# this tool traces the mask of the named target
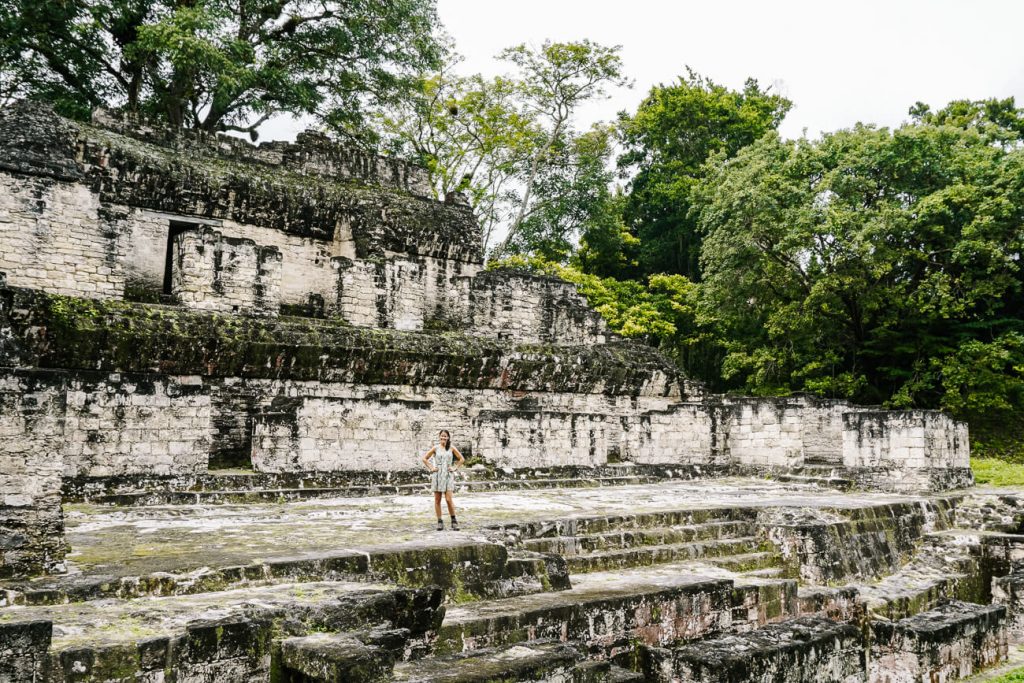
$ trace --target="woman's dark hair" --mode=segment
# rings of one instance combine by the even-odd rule
[[[442,433],[448,437],[446,445],[446,450],[451,450],[452,445],[451,440],[451,436],[449,431],[445,429],[439,430],[439,438]]]

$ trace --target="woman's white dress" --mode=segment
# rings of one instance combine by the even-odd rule
[[[454,455],[451,449],[444,449],[439,445],[434,448],[434,465],[438,471],[431,473],[431,485],[434,492],[454,491],[454,475],[452,469]]]

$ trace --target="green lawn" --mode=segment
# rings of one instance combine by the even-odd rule
[[[976,483],[997,486],[1024,486],[1024,464],[1016,464],[993,458],[972,458],[971,465],[974,472]],[[1016,679],[1006,679],[1024,682],[1024,678]]]

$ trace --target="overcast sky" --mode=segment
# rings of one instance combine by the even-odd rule
[[[635,86],[587,109],[581,122],[611,119],[619,109],[633,110],[652,85],[671,82],[689,66],[717,82],[738,89],[749,75],[780,91],[796,103],[781,128],[785,137],[798,137],[805,128],[811,136],[864,121],[893,126],[906,119],[909,106],[919,99],[937,108],[952,99],[1016,96],[1018,106],[1024,106],[1024,0],[731,0],[678,1],[656,0],[437,0],[441,19],[466,59],[465,72],[501,73],[506,67],[492,58],[501,48],[521,42],[540,44],[546,39],[561,41],[587,38],[606,45],[621,45],[626,71],[635,81]]]
[[[635,82],[633,89],[614,92],[610,99],[591,104],[581,112],[580,125],[613,118],[619,110],[633,111],[653,84],[672,82],[688,66],[717,82],[736,89],[750,76],[788,96],[795,104],[780,129],[785,137],[799,137],[805,128],[811,137],[863,121],[892,127],[907,119],[907,109],[918,100],[939,108],[950,100],[1015,96],[1018,106],[1024,106],[1024,0],[679,0],[438,0],[439,16],[464,57],[463,72],[497,75],[509,67],[493,58],[502,48],[523,42],[539,45],[546,39],[565,41],[587,38],[606,45],[621,45],[626,72]],[[261,131],[263,140],[294,139],[295,133],[310,124],[285,117],[268,122]]]

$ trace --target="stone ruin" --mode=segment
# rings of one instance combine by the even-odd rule
[[[0,116],[0,681],[178,681],[946,681],[998,664],[1023,633],[1024,512],[1017,496],[973,492],[966,426],[937,411],[890,411],[808,396],[769,399],[711,395],[650,347],[615,336],[570,283],[484,266],[479,228],[461,195],[435,200],[423,168],[337,145],[315,132],[257,146],[232,138],[179,134],[98,113],[90,124],[64,120],[44,106],[21,103]],[[472,463],[456,497],[468,532],[435,534],[420,456],[444,427]]]

